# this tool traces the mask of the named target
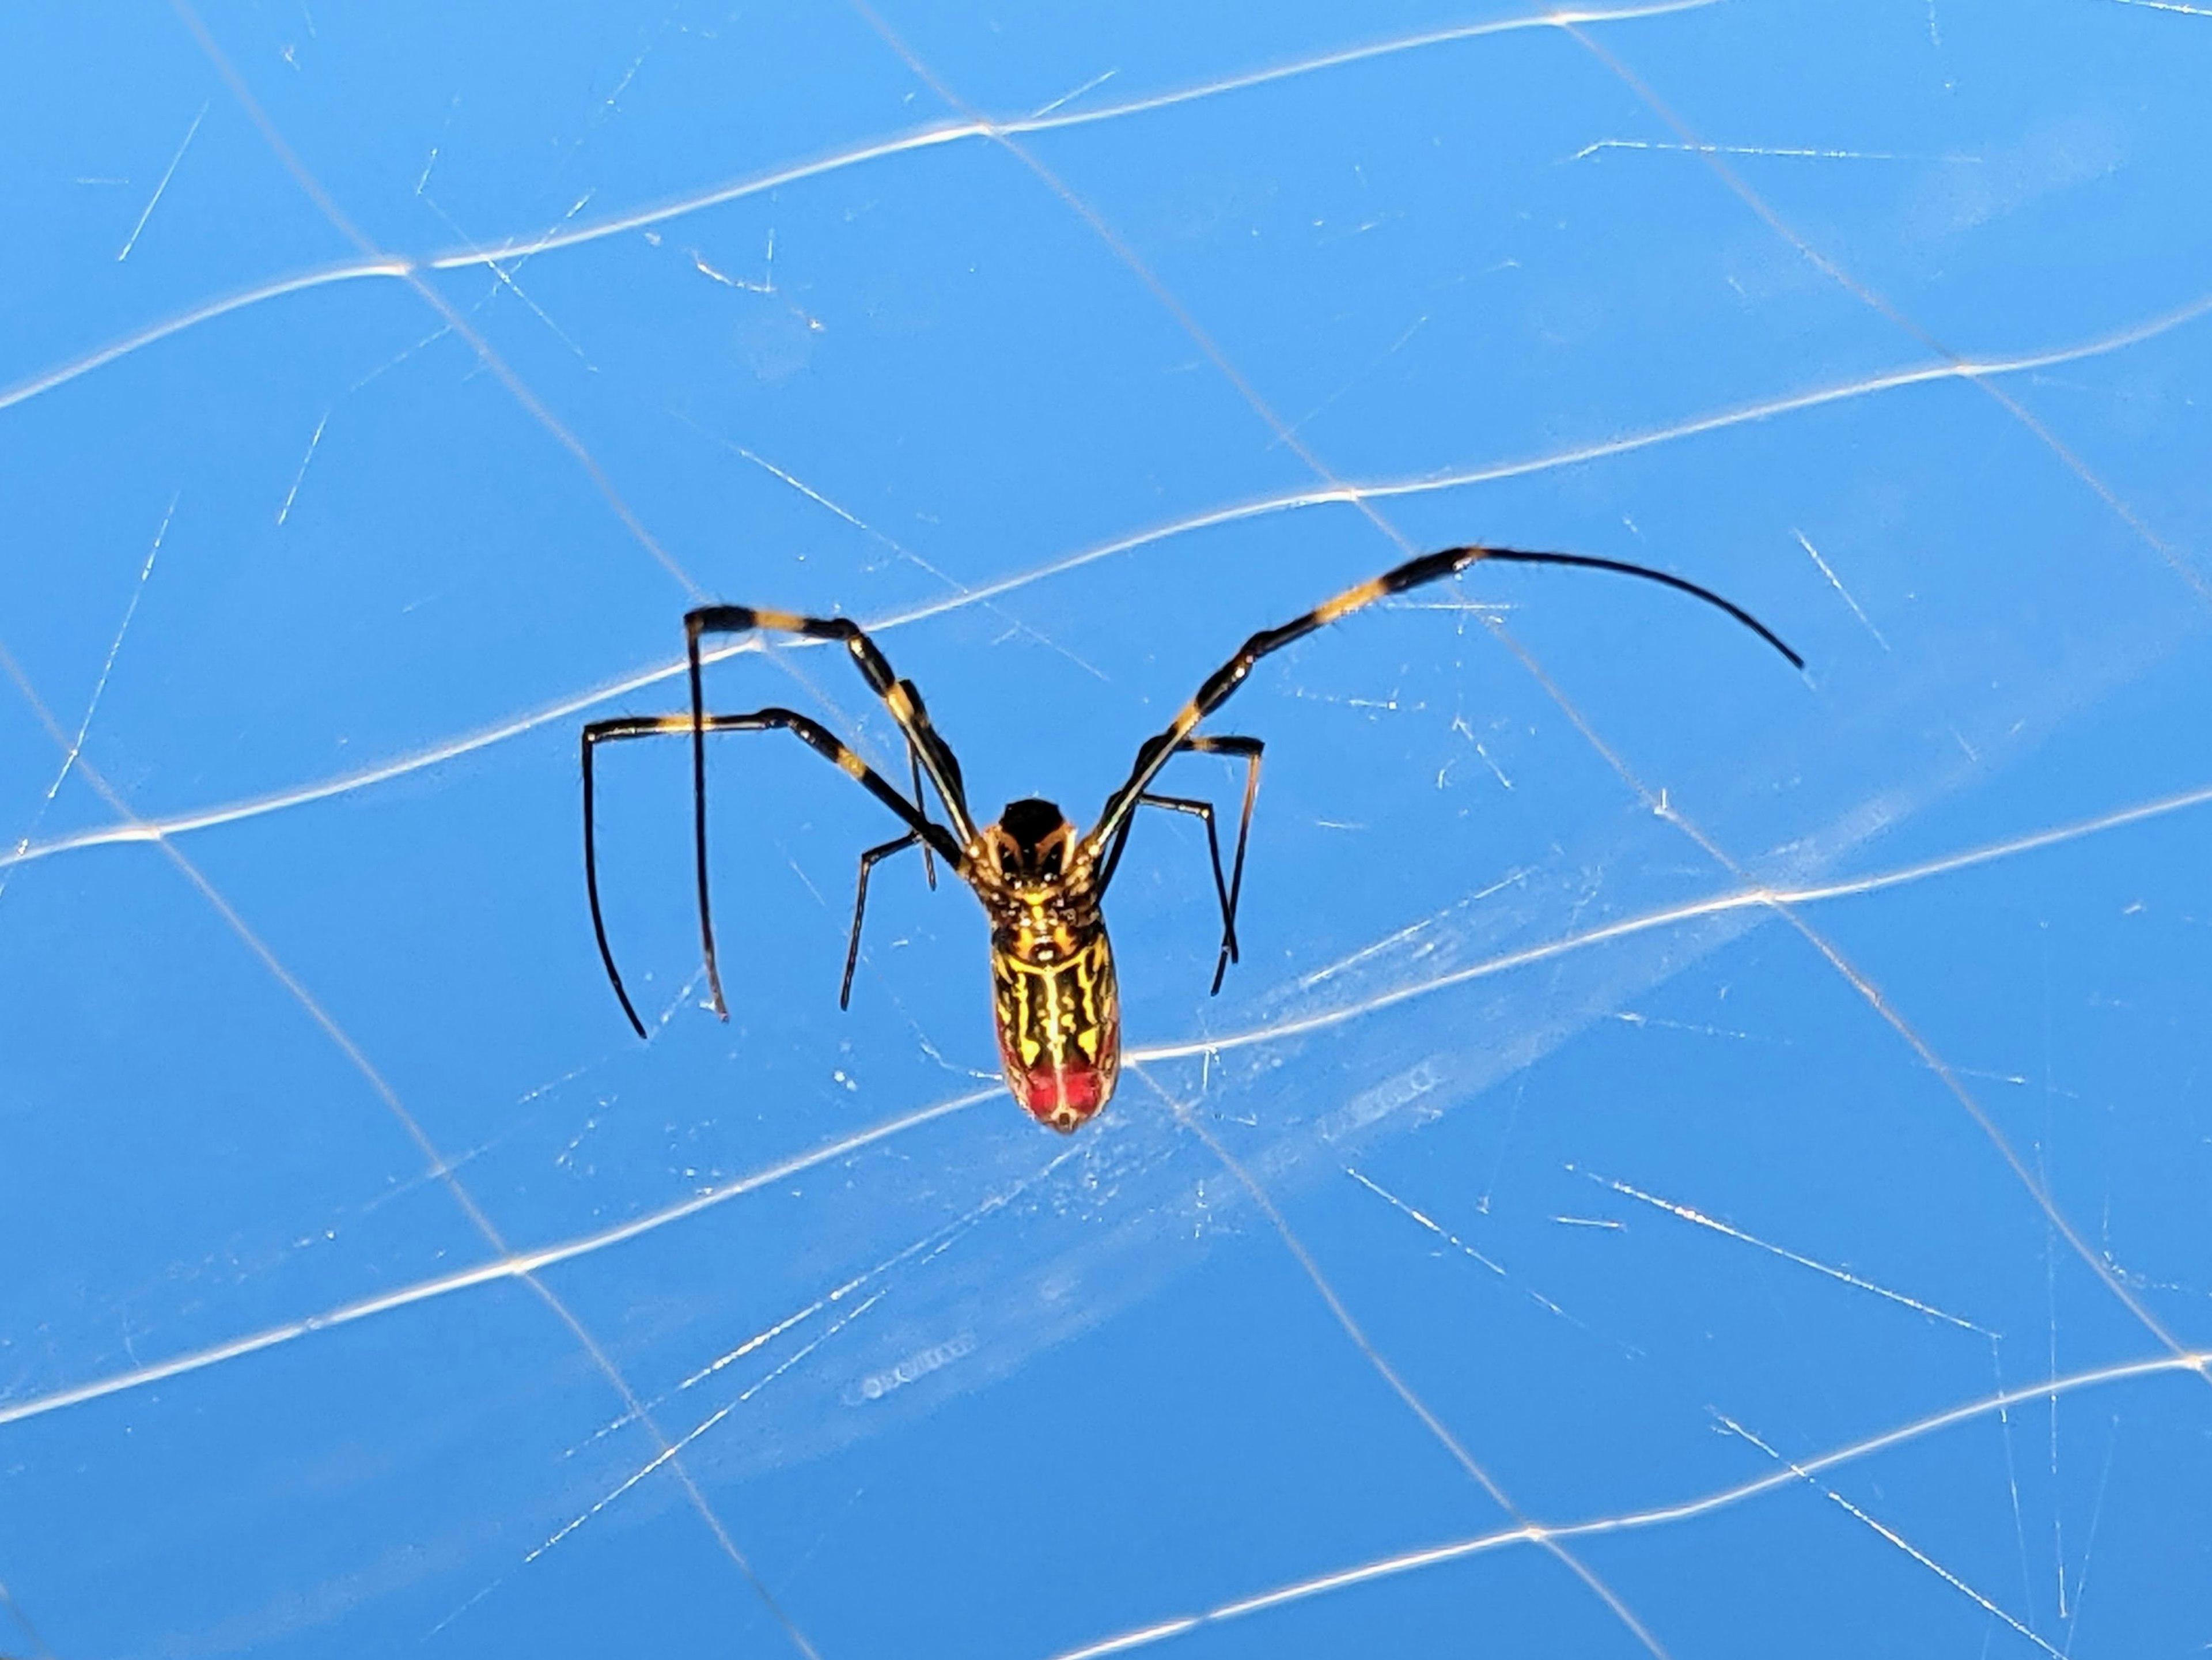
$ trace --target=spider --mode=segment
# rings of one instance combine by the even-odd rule
[[[1237,688],[1261,659],[1382,598],[1450,576],[1480,561],[1601,569],[1660,583],[1711,604],[1753,631],[1802,671],[1803,660],[1750,612],[1697,583],[1644,566],[1591,556],[1466,545],[1417,556],[1279,626],[1254,634],[1159,733],[1140,744],[1131,775],[1109,798],[1091,830],[1080,834],[1054,803],[1033,797],[1009,802],[994,824],[975,824],[955,755],[933,727],[914,683],[897,678],[873,641],[852,620],[722,605],[697,607],[684,617],[691,708],[688,714],[619,717],[586,724],[581,736],[583,829],[587,897],[601,958],[621,1006],[641,1039],[647,1034],[617,972],[602,917],[595,864],[593,754],[599,744],[659,734],[691,737],[696,885],[704,964],[715,1012],[727,1019],[710,915],[707,853],[706,739],[708,733],[787,730],[849,775],[903,823],[905,834],[862,852],[839,1004],[848,1007],[871,874],[879,861],[918,844],[930,885],[935,886],[934,854],[974,891],[987,913],[998,1049],[1008,1092],[1041,1123],[1069,1133],[1102,1110],[1114,1092],[1121,1055],[1117,982],[1102,906],[1140,806],[1193,814],[1205,824],[1222,930],[1212,989],[1218,994],[1227,966],[1240,957],[1236,921],[1263,746],[1258,738],[1194,732]],[[773,706],[743,714],[708,714],[702,687],[701,639],[758,629],[842,642],[906,737],[914,791],[910,800],[830,732],[805,714]],[[1212,803],[1150,791],[1171,757],[1184,751],[1224,755],[1244,761],[1243,797],[1233,856],[1225,879]],[[950,824],[929,817],[921,784],[926,774]]]

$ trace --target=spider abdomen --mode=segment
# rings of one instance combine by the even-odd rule
[[[1070,1133],[1104,1106],[1115,1090],[1120,1061],[1118,992],[1108,934],[1096,912],[1075,921],[1040,918],[1024,913],[994,926],[992,946],[995,1025],[1006,1084],[1016,1100],[1042,1124]]]

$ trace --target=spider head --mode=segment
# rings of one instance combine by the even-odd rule
[[[1075,830],[1055,804],[1033,798],[1009,802],[998,822],[983,833],[1000,875],[1009,882],[1024,885],[1055,884],[1064,879],[1073,866],[1077,839]]]

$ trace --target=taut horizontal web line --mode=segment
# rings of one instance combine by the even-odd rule
[[[769,1185],[1000,1097],[996,1085],[915,1110],[608,1228],[500,1257],[186,1353],[27,1399],[0,1402],[0,1427],[173,1378],[305,1337],[475,1287],[512,1280],[641,1237]],[[2189,791],[1887,871],[1817,885],[1735,890],[1565,935],[1350,1004],[1239,1032],[1129,1048],[1126,1056],[1132,1064],[1187,1058],[1303,1037],[1461,985],[1638,934],[1734,912],[1761,910],[1870,894],[2063,844],[2199,806],[2212,805],[2212,783]]]
[[[2136,324],[2075,344],[1957,363],[1934,362],[1890,369],[1863,379],[1772,398],[1530,458],[1485,464],[1419,477],[1281,492],[1213,508],[1091,545],[1039,566],[863,621],[871,632],[884,632],[981,604],[1095,562],[1186,535],[1304,508],[1419,495],[1520,477],[1604,459],[1756,423],[1917,386],[2032,372],[2124,350],[2212,314],[2212,293]],[[0,867],[86,848],[194,832],[372,787],[520,737],[683,675],[685,662],[678,657],[373,766],[263,795],[57,837],[0,854]],[[746,641],[703,654],[709,664],[759,648]],[[809,649],[804,641],[780,649]]]
[[[21,403],[199,324],[290,294],[358,278],[403,279],[426,272],[483,267],[599,241],[873,161],[996,134],[1028,134],[1117,120],[1375,59],[1512,32],[1633,20],[1699,9],[1717,0],[1657,0],[1656,3],[1547,11],[1407,35],[1334,51],[1089,110],[936,124],[842,148],[810,159],[785,163],[691,193],[562,231],[412,257],[395,253],[335,264],[266,282],[205,303],[0,390],[0,410]]]

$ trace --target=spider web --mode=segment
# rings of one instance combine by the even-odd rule
[[[64,12],[7,23],[4,497],[0,1159],[0,1651],[62,1657],[392,1651],[1015,1655],[1398,1652],[2152,1654],[2203,1645],[2208,1572],[2205,815],[2207,244],[2196,176],[2212,16],[2150,0],[1827,8],[1754,0],[1542,14],[1503,6],[998,16],[917,8],[149,8],[120,34]],[[1083,816],[1234,642],[1416,550],[1475,539],[1651,562],[1746,603],[1808,658],[1802,678],[1701,607],[1598,575],[1485,569],[1349,620],[1269,662],[1213,724],[1268,741],[1237,966],[1217,1000],[1199,827],[1144,823],[1112,898],[1132,1061],[1109,1112],[1072,1140],[1034,1128],[996,1087],[974,903],[896,861],[879,872],[851,1013],[834,1004],[855,855],[890,833],[869,801],[793,744],[732,739],[714,753],[714,872],[732,1021],[700,1008],[683,745],[625,745],[604,769],[603,875],[615,946],[655,1037],[633,1043],[598,970],[576,868],[575,732],[586,718],[676,706],[679,611],[703,595],[860,617],[927,694],[984,809],[1036,792]],[[710,671],[717,707],[805,706],[894,769],[896,734],[839,659],[745,642]],[[1234,802],[1233,768],[1187,758],[1171,787]]]

